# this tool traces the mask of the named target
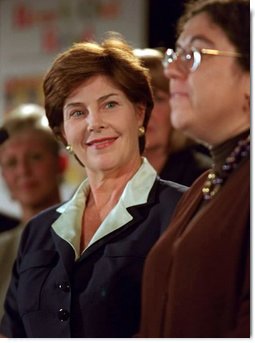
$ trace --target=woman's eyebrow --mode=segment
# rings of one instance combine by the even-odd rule
[[[190,40],[188,44],[188,46],[191,46],[195,42],[197,41],[202,42],[206,44],[214,45],[214,42],[212,40],[205,36],[200,34],[193,36]],[[178,42],[177,41],[176,47],[181,48],[183,49],[184,47]]]
[[[64,106],[64,110],[65,109],[72,107],[79,106],[83,104],[80,102],[73,102],[72,103],[68,103]]]
[[[104,95],[98,98],[97,101],[100,102],[107,100],[109,97],[114,96],[119,96],[119,94],[117,93],[110,93],[105,95]]]
[[[104,95],[100,97],[97,99],[96,100],[97,102],[101,102],[106,100],[107,99],[112,96],[119,96],[119,94],[117,93],[110,93],[105,95]],[[70,108],[78,106],[80,106],[85,105],[81,102],[69,102],[71,103],[67,103],[64,107],[64,110]]]

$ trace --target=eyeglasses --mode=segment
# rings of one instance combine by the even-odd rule
[[[202,57],[202,55],[225,56],[230,57],[238,57],[236,58],[244,57],[243,55],[237,52],[233,51],[224,51],[213,49],[204,49],[204,48],[199,50],[195,48],[192,48],[188,51],[181,50],[176,52],[172,49],[171,50],[170,48],[166,50],[164,58],[162,62],[164,68],[166,68],[172,63],[177,60],[180,62],[180,66],[182,67],[185,72],[193,72],[198,69],[201,63]]]

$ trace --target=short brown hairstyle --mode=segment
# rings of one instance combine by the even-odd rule
[[[63,106],[66,99],[73,90],[86,80],[96,75],[103,75],[109,77],[124,93],[131,102],[137,104],[141,103],[146,106],[145,117],[143,125],[146,129],[153,105],[153,99],[148,70],[141,65],[139,59],[134,56],[132,47],[125,41],[121,35],[110,32],[100,45],[98,42],[88,42],[76,43],[66,51],[58,55],[44,78],[43,87],[45,99],[45,109],[49,124],[55,134],[66,144],[60,129],[63,123]],[[143,152],[145,144],[145,135],[139,138],[139,142],[140,152]]]

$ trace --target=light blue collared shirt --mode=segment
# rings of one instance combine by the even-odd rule
[[[156,172],[147,159],[143,157],[143,161],[141,166],[134,176],[128,182],[118,202],[100,225],[87,246],[84,251],[91,245],[103,237],[121,227],[133,219],[133,218],[127,210],[128,207],[146,203],[148,198],[149,193],[155,181],[157,174]],[[86,207],[86,200],[90,190],[88,179],[85,179],[81,184],[71,199],[66,203],[60,206],[57,210],[62,215],[54,222],[52,226],[57,235],[66,241],[71,245],[75,252],[76,259],[80,258],[80,242],[82,226],[82,219],[85,207]]]

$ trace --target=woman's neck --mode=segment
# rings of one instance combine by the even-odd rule
[[[211,154],[214,164],[214,169],[216,172],[220,172],[221,168],[224,163],[226,159],[237,145],[239,141],[246,138],[249,134],[250,130],[247,130],[235,136],[216,146],[211,148]]]
[[[100,209],[109,208],[109,209],[113,208],[118,201],[126,186],[129,180],[133,177],[140,167],[142,163],[141,159],[139,162],[128,168],[125,168],[125,171],[118,170],[105,173],[95,174],[88,171],[88,178],[90,186],[91,191],[87,200],[87,206],[94,205],[100,212]]]

